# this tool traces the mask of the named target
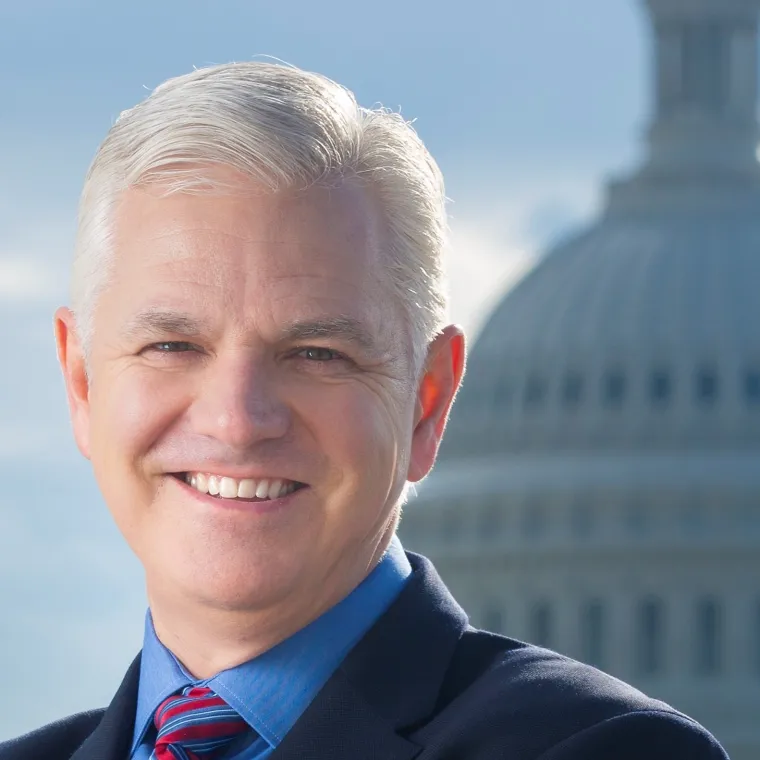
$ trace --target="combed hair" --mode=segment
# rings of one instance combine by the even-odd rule
[[[244,62],[199,69],[161,84],[146,100],[121,114],[101,145],[88,172],[81,199],[73,269],[71,300],[79,334],[87,356],[91,342],[93,313],[109,277],[114,219],[120,195],[129,187],[159,182],[171,192],[206,192],[213,183],[202,168],[223,165],[240,171],[273,192],[356,179],[369,186],[379,206],[388,238],[388,267],[394,292],[408,313],[416,371],[424,364],[427,345],[443,325],[447,311],[442,257],[447,233],[444,185],[440,170],[411,125],[401,115],[382,108],[360,108],[351,92],[326,77],[290,66],[264,62]]]

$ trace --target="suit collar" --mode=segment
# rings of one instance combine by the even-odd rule
[[[305,757],[353,760],[380,756],[386,760],[412,760],[423,748],[402,736],[434,711],[445,673],[467,623],[466,615],[453,599],[428,560],[417,555],[407,554],[414,572],[396,600],[349,654],[273,753],[272,760],[300,760]],[[134,724],[140,666],[138,654],[96,729],[69,760],[124,760],[128,757]]]
[[[381,716],[400,729],[414,725],[433,711],[446,671],[458,642],[468,623],[467,616],[448,591],[429,560],[421,556],[408,553],[413,573],[406,587],[397,600],[345,660],[341,669],[351,683],[355,684]]]
[[[273,754],[272,760],[295,760],[305,757],[328,757],[332,760],[353,760],[357,757],[382,757],[391,760],[410,760],[422,750],[402,735],[427,718],[435,709],[445,674],[460,638],[467,625],[467,617],[448,591],[427,559],[413,554],[408,554],[414,573],[399,597],[352,651]]]
[[[195,679],[157,638],[150,611],[146,616],[137,705],[136,722],[132,746],[133,751],[150,727],[156,708],[168,697],[189,684],[208,686],[238,712],[251,727],[272,747],[277,746],[355,645],[398,597],[412,574],[412,569],[399,540],[395,536],[387,551],[373,570],[351,593],[311,623],[272,648],[245,663],[225,670],[208,679]]]
[[[140,667],[140,655],[138,655],[129,668],[118,690],[97,727],[71,757],[70,760],[125,760],[129,755],[134,723]]]

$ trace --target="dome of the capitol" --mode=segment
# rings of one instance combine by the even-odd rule
[[[754,213],[665,218],[656,214],[635,218],[610,218],[556,248],[500,303],[480,334],[469,359],[467,376],[454,408],[440,461],[537,449],[585,449],[725,446],[760,445],[760,202]]]
[[[646,0],[654,29],[654,113],[644,164],[630,176],[610,183],[599,221],[555,245],[493,311],[472,348],[463,387],[455,403],[435,470],[420,486],[404,513],[400,533],[406,546],[430,556],[476,625],[553,648],[617,675],[702,721],[726,747],[733,760],[760,759],[760,434],[760,168],[757,160],[758,0]]]

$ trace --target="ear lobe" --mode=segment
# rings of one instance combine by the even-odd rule
[[[452,325],[446,328],[430,345],[425,373],[419,385],[409,468],[406,479],[414,483],[425,477],[433,466],[445,428],[452,402],[459,387],[464,372],[465,360],[465,341],[463,331],[457,326]]]
[[[54,328],[58,359],[64,378],[74,437],[80,451],[86,458],[90,459],[89,440],[89,382],[83,348],[77,332],[75,317],[69,309],[62,307],[55,312]]]

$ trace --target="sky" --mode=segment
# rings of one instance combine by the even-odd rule
[[[640,155],[648,114],[648,32],[640,0],[415,0],[387,0],[373,5],[342,0],[263,2],[256,0],[136,0],[118,4],[79,0],[0,0],[0,337],[5,348],[0,373],[0,591],[0,672],[15,698],[0,711],[0,741],[72,712],[106,704],[140,645],[145,607],[141,572],[109,518],[88,466],[74,447],[52,341],[52,313],[65,302],[78,196],[87,166],[114,119],[165,79],[208,64],[270,56],[329,76],[352,89],[362,105],[384,104],[410,118],[442,168],[451,202],[451,316],[474,336],[494,303],[560,235],[592,219],[602,199],[603,179],[629,171]]]

